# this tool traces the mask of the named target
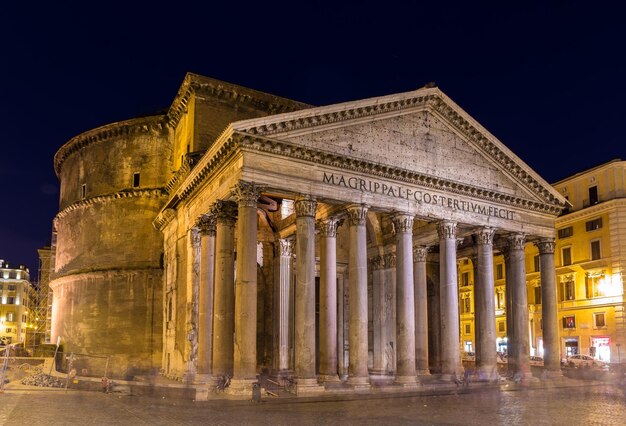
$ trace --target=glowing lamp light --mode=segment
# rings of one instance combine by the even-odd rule
[[[620,274],[614,274],[609,278],[602,277],[599,281],[598,286],[600,293],[606,296],[614,296],[621,295],[623,291],[621,276]]]

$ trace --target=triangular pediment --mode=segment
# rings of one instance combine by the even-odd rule
[[[424,88],[417,91],[310,109],[302,111],[233,123],[231,127],[233,132],[284,142],[304,149],[343,157],[359,164],[368,164],[373,170],[380,169],[397,176],[408,176],[412,180],[461,192],[485,194],[503,201],[514,200],[531,208],[558,212],[566,203],[565,199],[526,164],[437,88]]]

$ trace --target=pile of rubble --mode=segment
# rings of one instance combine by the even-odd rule
[[[25,377],[21,379],[21,384],[33,386],[61,388],[66,385],[60,379],[43,372],[41,367],[36,367],[31,369],[31,375]]]

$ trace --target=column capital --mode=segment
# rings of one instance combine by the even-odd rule
[[[210,214],[215,217],[217,224],[233,227],[236,221],[237,217],[237,204],[231,201],[217,200],[211,207]]]
[[[426,261],[426,257],[429,250],[429,247],[423,246],[416,246],[414,247],[413,248],[413,262],[424,262]]]
[[[410,214],[399,212],[393,212],[390,216],[396,233],[411,233],[413,228],[414,217]]]
[[[452,239],[456,238],[457,224],[456,222],[444,220],[438,223],[437,227],[438,235],[440,239]]]
[[[292,256],[295,245],[295,241],[293,239],[289,238],[290,239],[279,239],[278,242],[277,246],[278,250],[278,254],[281,256],[286,256],[290,257]]]
[[[555,239],[553,238],[546,238],[534,243],[538,247],[540,255],[541,254],[554,254],[555,246]]]
[[[508,236],[508,246],[509,250],[523,250],[526,242],[526,237],[524,234],[520,233],[516,233]]]
[[[396,253],[388,253],[384,255],[384,260],[385,268],[395,268],[396,266],[397,259],[396,257]]]
[[[475,243],[479,245],[493,245],[493,238],[495,234],[495,229],[490,227],[483,227],[478,229],[475,233]]]
[[[294,205],[296,213],[296,217],[315,217],[317,203],[315,198],[309,195],[302,195],[296,199]]]
[[[215,236],[216,230],[216,217],[212,214],[203,214],[196,220],[195,225],[199,230],[200,234],[203,235]]]
[[[354,204],[347,207],[347,211],[349,223],[350,226],[365,225],[365,223],[369,206],[365,204]]]
[[[336,238],[337,229],[341,224],[341,220],[335,217],[330,217],[319,220],[317,224],[319,231],[321,237],[330,238]]]
[[[190,242],[194,247],[199,246],[201,240],[201,236],[199,231],[198,228],[193,227],[189,229],[189,234]]]
[[[370,267],[371,265],[372,270],[379,270],[384,269],[385,265],[385,262],[383,256],[379,255],[378,255],[369,259]]]
[[[243,181],[239,181],[231,190],[232,194],[234,195],[237,200],[238,205],[244,207],[257,207],[257,202],[263,188],[261,186],[251,182]]]

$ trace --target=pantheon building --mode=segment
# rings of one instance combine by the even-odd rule
[[[436,87],[320,107],[315,107],[198,75],[188,73],[167,113],[110,124],[78,135],[62,146],[55,156],[55,170],[61,181],[60,210],[54,221],[56,241],[51,287],[53,291],[52,340],[60,336],[66,353],[82,354],[81,372],[96,375],[95,359],[106,357],[113,378],[157,368],[164,376],[209,390],[220,376],[231,375],[230,394],[249,395],[260,372],[276,378],[293,378],[299,395],[322,393],[337,388],[361,393],[381,382],[400,390],[418,387],[427,375],[449,380],[462,373],[457,262],[470,261],[475,271],[476,367],[489,381],[497,378],[493,256],[504,254],[506,275],[506,306],[509,370],[530,375],[525,246],[534,243],[540,252],[544,355],[546,372],[557,374],[560,368],[554,258],[555,220],[568,202],[503,144]]]

